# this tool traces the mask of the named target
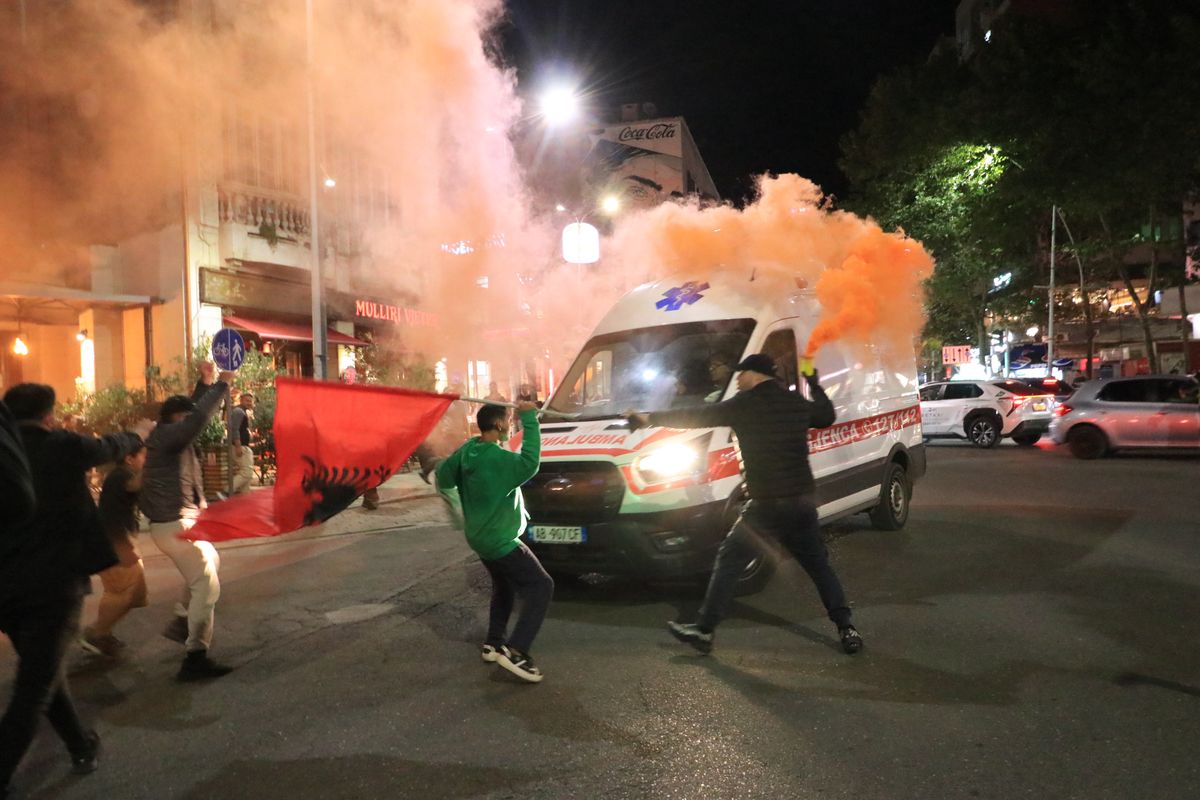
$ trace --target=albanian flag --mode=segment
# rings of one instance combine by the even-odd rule
[[[399,469],[439,421],[456,397],[402,389],[278,378],[274,432],[277,470],[273,491],[250,492],[213,505],[202,512],[194,527],[181,535],[187,539],[212,541],[275,536],[320,523],[339,513],[369,489],[379,486]]]

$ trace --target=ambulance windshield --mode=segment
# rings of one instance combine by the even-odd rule
[[[567,413],[581,413],[581,419],[615,418],[629,410],[656,411],[716,402],[722,399],[732,379],[734,367],[740,360],[756,323],[753,319],[726,320],[682,323],[629,330],[597,336],[587,343],[548,404],[548,408]]]

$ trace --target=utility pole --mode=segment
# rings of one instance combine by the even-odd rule
[[[1049,266],[1048,311],[1047,352],[1047,376],[1053,376],[1054,349],[1055,338],[1054,329],[1054,303],[1055,281],[1056,234],[1057,206],[1053,204],[1052,209],[1051,236]]]
[[[311,308],[313,339],[313,376],[315,380],[325,380],[327,376],[327,334],[321,263],[317,158],[317,145],[315,121],[314,50],[313,0],[306,0],[306,67],[310,204],[311,290]]]

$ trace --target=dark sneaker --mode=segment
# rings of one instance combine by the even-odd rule
[[[209,658],[206,650],[190,651],[185,658],[177,676],[178,680],[186,682],[217,678],[226,675],[232,671],[232,667],[216,662]]]
[[[714,635],[711,631],[705,633],[696,624],[684,624],[670,620],[668,624],[668,631],[679,641],[690,645],[702,654],[707,654],[712,651]]]
[[[842,648],[845,653],[850,654],[855,654],[862,650],[864,643],[861,634],[852,626],[847,626],[839,629],[839,634]]]
[[[500,650],[500,647],[485,643],[481,647],[481,659],[485,662],[492,663],[497,662]]]
[[[429,474],[431,473],[421,470],[419,474],[420,479],[428,485],[431,485]]]
[[[512,648],[505,646],[498,651],[496,661],[500,666],[523,680],[532,683],[540,682],[544,677],[529,655]]]
[[[161,633],[164,637],[182,644],[186,644],[188,637],[188,623],[186,617],[176,616]]]
[[[72,766],[71,770],[74,774],[81,775],[89,774],[96,771],[98,767],[98,755],[100,747],[100,738],[94,731],[87,734],[88,744],[86,749],[78,753],[72,754]]]
[[[377,490],[368,490],[363,496],[363,501],[362,505],[365,510],[372,511],[378,509],[380,504],[380,499]]]
[[[97,635],[85,629],[80,640],[81,647],[88,653],[109,658],[116,658],[125,644],[113,635]]]

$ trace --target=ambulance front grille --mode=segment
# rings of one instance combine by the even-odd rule
[[[619,512],[625,488],[620,472],[613,464],[604,462],[551,462],[543,461],[539,473],[522,487],[523,495],[532,520],[544,524],[584,524],[612,519]]]

